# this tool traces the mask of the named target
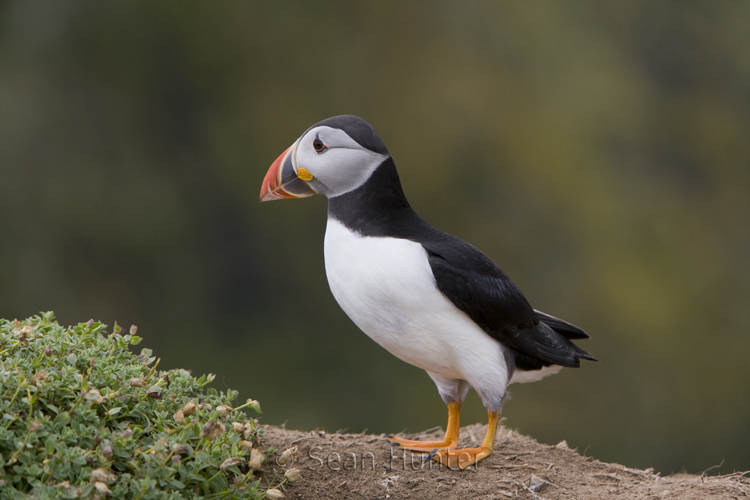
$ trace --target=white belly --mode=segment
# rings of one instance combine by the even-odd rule
[[[489,384],[504,391],[508,377],[502,346],[483,331],[464,313],[458,309],[438,290],[423,247],[417,243],[397,238],[361,237],[333,219],[329,219],[325,239],[325,265],[330,288],[339,305],[361,330],[387,350],[404,361],[445,377],[465,380],[475,387]]]

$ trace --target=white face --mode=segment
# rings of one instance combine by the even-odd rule
[[[299,139],[295,156],[297,170],[304,168],[312,174],[314,178],[307,182],[313,190],[330,198],[344,194],[360,187],[367,181],[373,172],[388,156],[371,151],[361,146],[342,130],[325,126],[319,126],[311,129]]]

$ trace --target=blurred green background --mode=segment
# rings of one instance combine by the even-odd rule
[[[750,36],[748,2],[502,2],[394,1],[360,2],[17,2],[0,5],[0,316],[14,319],[53,309],[63,324],[98,318],[108,324],[139,325],[145,344],[162,357],[162,366],[218,373],[217,383],[262,401],[264,422],[295,428],[381,432],[414,431],[445,424],[446,410],[427,374],[394,358],[356,329],[330,296],[322,262],[327,201],[322,197],[258,205],[258,189],[268,167],[309,125],[329,116],[346,113],[363,116],[378,130],[394,156],[411,203],[425,219],[481,248],[513,278],[535,307],[580,325],[594,337],[579,344],[601,360],[532,385],[510,387],[513,398],[505,407],[506,424],[549,444],[563,439],[591,457],[664,472],[699,472],[723,462],[713,473],[750,469]],[[462,415],[464,423],[484,422],[487,416],[473,392]]]

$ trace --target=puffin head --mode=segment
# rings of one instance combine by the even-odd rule
[[[326,119],[312,126],[272,163],[263,181],[260,194],[260,202],[289,198],[300,198],[318,194],[331,198],[353,191],[364,184],[372,174],[390,155],[383,142],[373,128],[364,119],[351,115],[341,115]]]

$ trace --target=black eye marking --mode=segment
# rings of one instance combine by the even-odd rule
[[[313,146],[315,151],[319,153],[321,153],[328,149],[326,145],[323,142],[317,135],[313,142]]]

